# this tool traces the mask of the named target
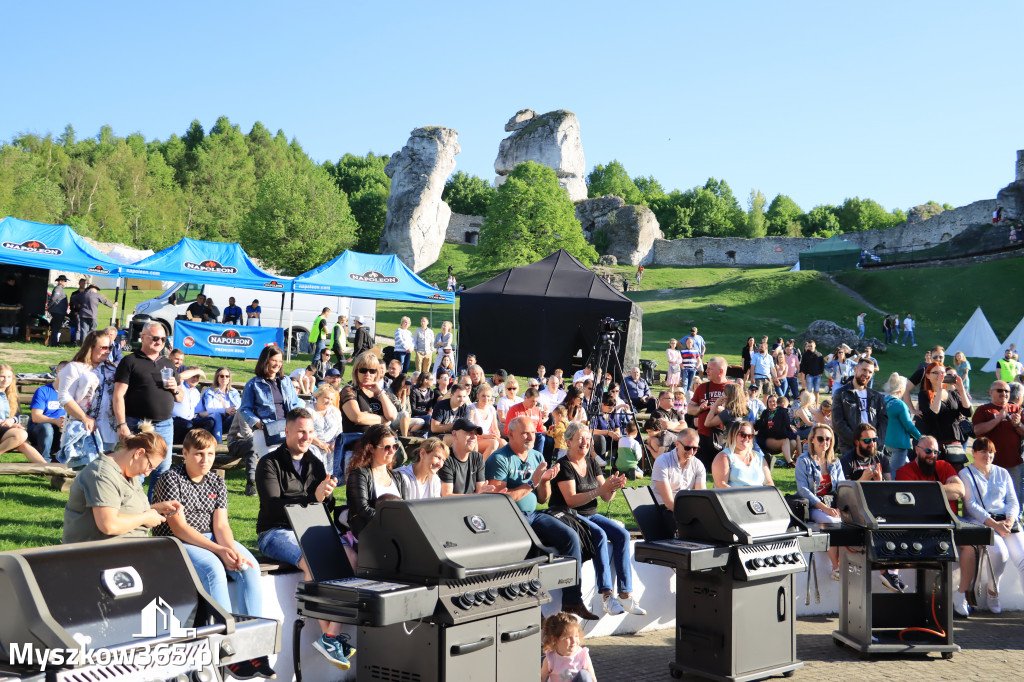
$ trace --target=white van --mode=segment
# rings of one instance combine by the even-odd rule
[[[292,304],[292,292],[284,293],[284,308],[282,317],[282,293],[275,292],[190,283],[179,283],[173,285],[154,298],[142,302],[135,307],[133,314],[145,314],[162,323],[169,335],[173,335],[175,318],[183,314],[200,293],[213,300],[216,307],[222,312],[228,306],[230,297],[234,297],[238,306],[243,310],[255,300],[260,301],[262,325],[287,328],[289,323],[289,308]],[[339,314],[347,315],[349,322],[348,336],[351,341],[354,337],[353,321],[355,316],[360,316],[368,327],[372,336],[375,330],[376,300],[303,293],[295,293],[292,315],[292,352],[303,352],[306,348],[310,327],[325,306],[332,310],[328,323],[333,326]]]

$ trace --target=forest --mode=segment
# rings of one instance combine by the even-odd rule
[[[24,133],[0,144],[0,215],[47,223],[72,225],[79,233],[97,240],[159,250],[185,237],[214,241],[236,241],[266,265],[285,274],[298,274],[329,260],[348,247],[375,254],[385,219],[390,180],[384,172],[388,155],[346,154],[336,161],[315,162],[294,138],[289,140],[282,129],[273,134],[257,121],[247,134],[223,116],[208,131],[195,119],[181,136],[149,140],[137,132],[122,138],[106,125],[93,137],[80,138],[70,123],[59,136]],[[666,191],[654,177],[630,176],[620,162],[596,165],[587,178],[589,197],[616,194],[630,203],[650,206],[668,238],[694,237],[829,236],[840,232],[891,227],[907,219],[902,209],[889,212],[871,199],[848,198],[840,205],[819,205],[806,212],[784,193],[768,201],[760,191],[752,190],[743,208],[724,179],[709,178],[703,186]],[[455,212],[486,216],[497,193],[488,181],[459,170],[448,179],[443,197]],[[931,202],[918,208],[928,216],[951,207]]]

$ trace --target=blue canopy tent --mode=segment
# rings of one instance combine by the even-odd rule
[[[153,280],[173,280],[177,282],[217,285],[246,289],[264,290],[282,293],[282,311],[284,300],[284,295],[290,288],[288,279],[267,273],[257,266],[237,243],[221,243],[182,238],[178,243],[133,264],[117,265],[119,276]]]
[[[87,242],[68,225],[54,225],[32,222],[12,217],[6,217],[0,223],[0,262],[25,267],[109,276],[120,266],[118,262],[109,258]]]
[[[425,282],[409,268],[395,255],[376,255],[345,251],[333,260],[310,271],[297,276],[291,282],[292,292],[300,292],[330,294],[355,298],[382,299],[426,304],[447,303],[453,305],[453,329],[455,324],[455,296],[453,292],[438,290]]]

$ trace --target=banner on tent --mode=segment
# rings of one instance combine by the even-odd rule
[[[175,345],[181,348],[189,355],[257,359],[264,348],[268,345],[283,347],[284,329],[276,327],[256,327],[210,323],[200,323],[178,320],[175,324]]]

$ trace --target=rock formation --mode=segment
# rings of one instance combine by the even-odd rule
[[[414,129],[406,145],[392,156],[384,171],[391,179],[390,194],[387,201],[387,216],[380,240],[380,254],[395,254],[412,270],[418,272],[437,261],[445,236],[452,209],[441,199],[445,183],[455,166],[454,156],[461,151],[457,139],[457,131],[441,127],[431,126]]]
[[[809,325],[807,329],[795,338],[800,347],[808,341],[814,340],[817,346],[817,350],[824,355],[831,353],[843,343],[856,351],[862,351],[864,347],[871,346],[875,353],[887,351],[887,347],[883,340],[872,337],[859,338],[855,330],[844,328],[834,322],[826,320],[816,320]]]
[[[532,161],[555,169],[561,186],[566,189],[571,200],[578,201],[586,198],[585,163],[578,120],[574,113],[560,110],[538,115],[533,110],[525,109],[516,113],[505,126],[505,130],[512,134],[500,142],[498,154],[494,165],[496,173],[495,186],[500,186],[517,165],[526,161]]]
[[[584,232],[592,242],[601,246],[601,250],[614,256],[619,263],[632,265],[649,264],[653,261],[653,242],[664,237],[656,218],[648,207],[625,205],[624,200],[614,195],[602,196],[576,203],[576,215]]]

